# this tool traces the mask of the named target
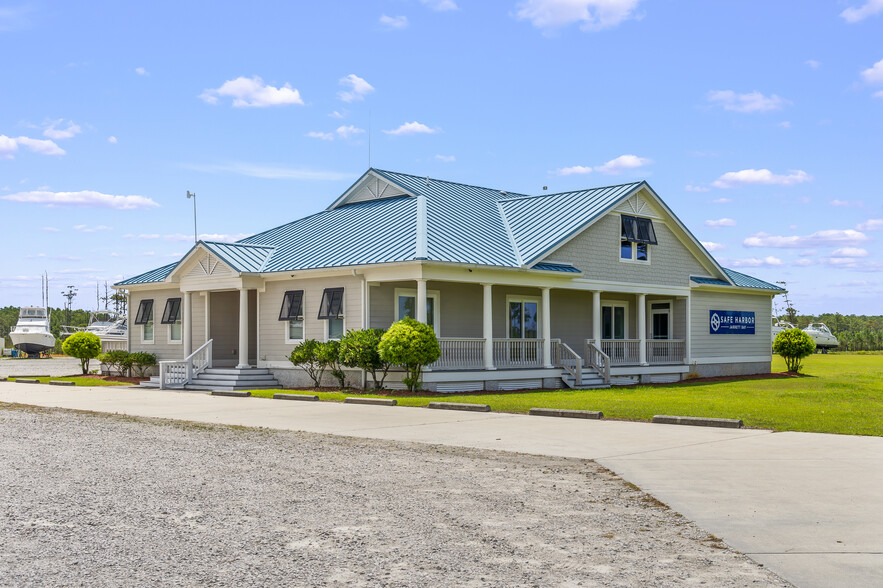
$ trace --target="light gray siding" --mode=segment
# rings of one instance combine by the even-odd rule
[[[296,343],[286,343],[287,322],[278,320],[284,294],[288,290],[304,290],[304,338],[326,341],[328,321],[317,319],[324,288],[344,287],[344,330],[358,329],[362,327],[361,309],[362,283],[360,278],[353,276],[344,277],[299,279],[267,282],[265,292],[260,293],[260,361],[286,361]]]
[[[691,323],[692,339],[692,358],[766,357],[771,355],[771,297],[767,294],[748,294],[706,291],[693,291],[691,302],[692,319]],[[756,317],[755,334],[751,335],[735,334],[710,334],[709,317],[709,310],[753,311]]]
[[[548,256],[550,261],[571,263],[582,271],[586,278],[611,281],[658,285],[687,286],[691,275],[707,275],[707,271],[666,225],[659,221],[653,222],[659,245],[650,245],[650,263],[620,261],[621,222],[619,214],[609,214]]]
[[[142,292],[131,292],[129,303],[129,320],[131,340],[130,351],[135,352],[141,351],[155,354],[158,360],[169,360],[184,359],[182,343],[171,343],[169,339],[170,325],[164,325],[160,323],[167,299],[181,297],[180,291],[176,289],[164,289]],[[141,301],[148,299],[153,299],[154,339],[152,343],[142,341],[143,325],[134,325],[134,319]]]

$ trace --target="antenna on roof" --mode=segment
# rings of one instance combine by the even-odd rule
[[[368,121],[368,159],[369,169],[371,166],[371,110],[369,106]]]
[[[548,190],[548,186],[543,185],[545,186],[542,187],[543,191],[544,191]]]

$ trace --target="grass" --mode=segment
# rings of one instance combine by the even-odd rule
[[[533,391],[499,394],[459,394],[443,395],[446,401],[489,404],[494,411],[525,413],[532,407],[543,407],[602,411],[607,419],[649,420],[656,414],[729,418],[741,418],[746,426],[779,430],[883,436],[883,355],[828,354],[811,356],[804,361],[801,376],[776,377],[718,382],[684,382],[666,385],[650,385],[583,391],[565,390]],[[364,394],[357,390],[336,392],[306,390],[301,393],[314,394],[327,401],[342,401],[346,396],[397,397],[399,405],[422,406],[439,399],[439,395],[417,396]],[[299,393],[292,390],[254,390],[252,396],[269,397],[278,392]],[[784,362],[776,355],[772,368],[775,373],[785,371]]]
[[[87,376],[55,377],[41,377],[35,378],[27,376],[21,376],[22,379],[36,379],[41,383],[45,384],[51,381],[73,381],[76,386],[130,386],[133,384],[126,382],[112,381],[99,378],[91,378]],[[14,381],[20,378],[9,378],[8,381]]]

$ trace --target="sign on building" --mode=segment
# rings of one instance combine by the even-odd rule
[[[709,334],[755,334],[755,313],[752,311],[709,310]]]

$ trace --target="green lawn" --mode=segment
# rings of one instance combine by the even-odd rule
[[[490,405],[494,411],[524,413],[532,407],[547,407],[603,411],[605,418],[636,420],[648,420],[656,414],[729,418],[741,418],[746,426],[784,430],[883,436],[883,355],[827,354],[806,358],[801,376],[785,378],[750,379],[727,382],[686,382],[668,385],[641,386],[584,391],[559,390],[498,394],[471,394],[445,395],[443,399],[454,402],[476,402]],[[356,391],[340,392],[315,392],[307,390],[301,393],[317,394],[321,400],[341,401],[347,396],[377,396]],[[399,405],[422,406],[440,397],[434,396],[397,396]],[[292,390],[255,390],[253,396],[270,397],[277,392],[300,393]],[[784,371],[784,362],[776,356],[773,363],[773,372]]]
[[[50,380],[55,381],[74,381],[76,386],[114,386],[127,385],[131,387],[132,383],[114,381],[110,381],[98,378],[82,377],[43,377],[35,378],[27,376],[22,376],[22,379],[36,379],[41,383],[48,383]],[[9,381],[14,381],[19,378],[9,378]]]

